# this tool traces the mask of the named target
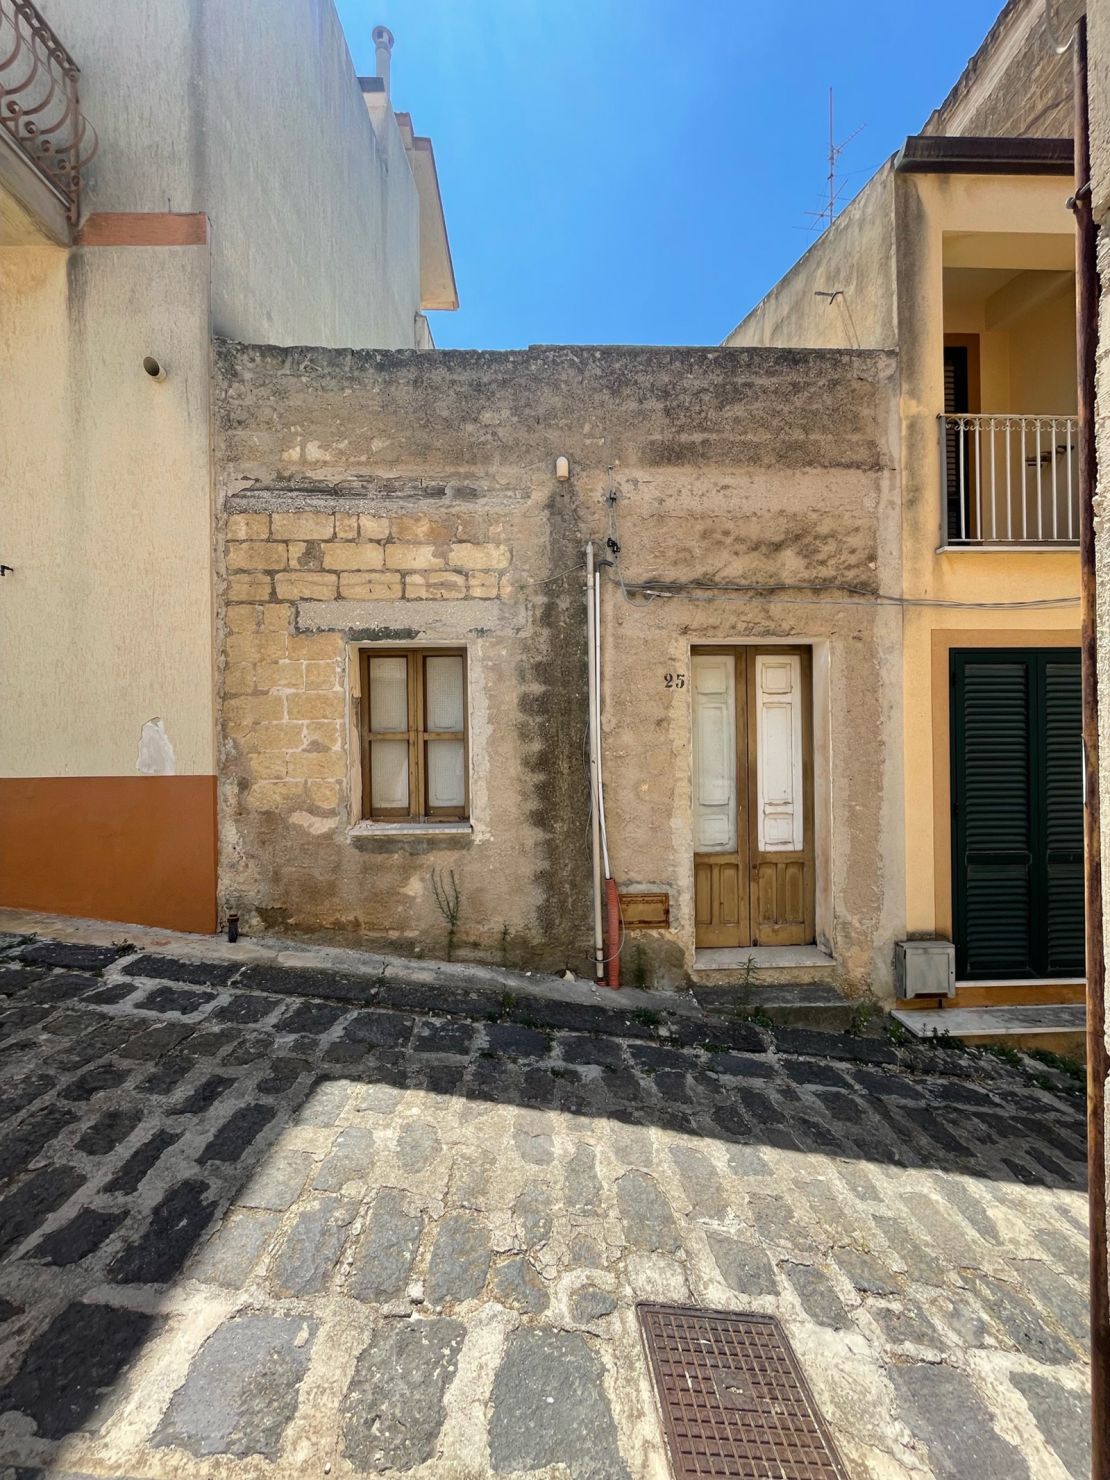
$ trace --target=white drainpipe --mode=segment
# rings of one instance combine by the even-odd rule
[[[596,981],[601,982],[605,979],[601,869],[601,825],[598,801],[600,786],[597,626],[597,603],[596,580],[592,542],[586,544],[586,583],[588,670],[588,724],[594,939],[594,972]]]

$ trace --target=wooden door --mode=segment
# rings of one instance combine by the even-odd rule
[[[705,947],[806,944],[814,938],[811,668],[808,649],[735,648],[696,652],[692,655],[696,944]]]

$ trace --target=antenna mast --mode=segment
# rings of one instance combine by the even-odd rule
[[[814,217],[814,225],[824,224],[831,225],[835,219],[839,192],[836,181],[839,158],[846,148],[858,135],[866,125],[862,124],[839,143],[836,142],[834,120],[834,91],[830,85],[828,97],[828,119],[827,188],[828,192],[827,203],[820,212],[806,212]]]

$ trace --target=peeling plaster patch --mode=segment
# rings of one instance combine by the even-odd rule
[[[321,835],[334,829],[334,819],[313,815],[302,810],[291,815],[289,821],[315,835]]]
[[[137,771],[143,775],[176,775],[176,758],[172,744],[159,717],[154,717],[142,725],[136,765]]]

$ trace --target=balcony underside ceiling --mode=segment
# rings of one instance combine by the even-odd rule
[[[66,208],[56,191],[44,180],[4,129],[0,129],[0,246],[41,245],[50,244],[68,246],[72,239],[72,231]]]

